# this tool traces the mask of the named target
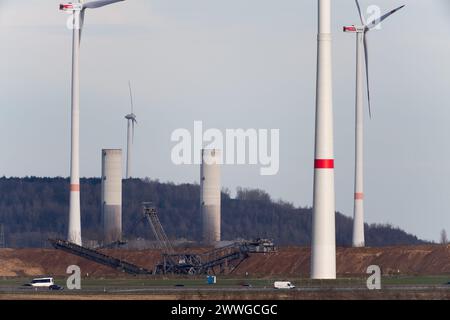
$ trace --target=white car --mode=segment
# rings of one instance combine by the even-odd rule
[[[278,281],[274,282],[274,288],[277,289],[294,289],[295,287],[291,282],[287,281]]]
[[[32,287],[45,287],[47,288],[54,285],[54,281],[53,278],[49,277],[45,278],[36,278],[32,280],[29,284]]]

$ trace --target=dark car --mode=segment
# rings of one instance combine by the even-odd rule
[[[63,287],[55,284],[50,286],[49,285],[49,290],[60,291],[58,290],[63,290]]]

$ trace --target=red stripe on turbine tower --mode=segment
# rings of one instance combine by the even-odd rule
[[[356,193],[355,194],[354,199],[357,200],[363,200],[364,198],[364,193],[358,192]]]
[[[71,184],[70,187],[70,191],[79,192],[80,190],[80,185],[78,184]]]
[[[316,159],[315,162],[315,169],[334,169],[334,159]]]

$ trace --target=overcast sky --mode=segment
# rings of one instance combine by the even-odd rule
[[[310,206],[312,202],[314,128],[317,0],[127,0],[126,2],[88,12],[81,51],[81,175],[91,177],[101,175],[101,148],[126,148],[126,115],[129,111],[128,80],[132,80],[135,96],[135,111],[139,123],[136,129],[134,176],[177,182],[199,182],[199,166],[175,166],[171,161],[171,133],[178,128],[193,130],[194,120],[202,120],[205,128],[232,129],[237,128],[280,129],[280,170],[276,176],[260,176],[258,166],[224,166],[222,170],[223,186],[234,190],[237,186],[261,188],[269,192],[274,199],[282,199],[303,206]],[[437,240],[442,229],[450,230],[450,127],[450,7],[445,0],[360,0],[363,8],[376,3],[384,12],[403,3],[408,6],[384,22],[381,29],[369,33],[373,120],[366,118],[365,157],[366,221],[393,224],[426,239]],[[0,0],[0,147],[0,176],[69,176],[70,128],[71,32],[65,27],[67,15],[58,10],[59,1],[51,0]],[[342,33],[342,25],[359,23],[354,0],[338,0],[333,9],[334,103],[335,121],[336,189],[336,209],[351,217],[353,204],[355,53],[355,35]]]

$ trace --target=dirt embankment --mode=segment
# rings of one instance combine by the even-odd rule
[[[338,248],[336,256],[337,268],[338,275],[343,276],[348,275],[348,276],[365,274],[368,266],[373,265],[379,265],[384,275],[392,274],[413,275],[435,275],[450,274],[450,246],[429,246],[405,246],[374,248]],[[310,248],[300,247],[301,248],[291,247],[287,248],[283,248],[277,253],[270,255],[262,255],[254,256],[243,262],[236,272],[240,274],[247,272],[255,274],[274,275],[300,275],[309,276],[310,270]]]
[[[363,275],[369,265],[377,265],[381,267],[383,274],[420,275],[437,275],[450,274],[450,246],[430,245],[406,246],[375,248],[337,248],[337,272],[339,276]],[[5,277],[52,275],[57,276],[65,276],[66,268],[72,264],[79,265],[83,273],[96,277],[115,277],[125,275],[112,269],[66,253],[62,251],[50,249],[0,249],[0,276]],[[277,253],[267,254],[253,254],[243,262],[239,266],[234,272],[235,275],[243,275],[247,273],[251,276],[279,276],[283,275],[308,276],[310,267],[310,249],[305,247],[282,247]],[[160,252],[156,250],[105,250],[106,254],[131,262],[151,270],[160,259]]]

